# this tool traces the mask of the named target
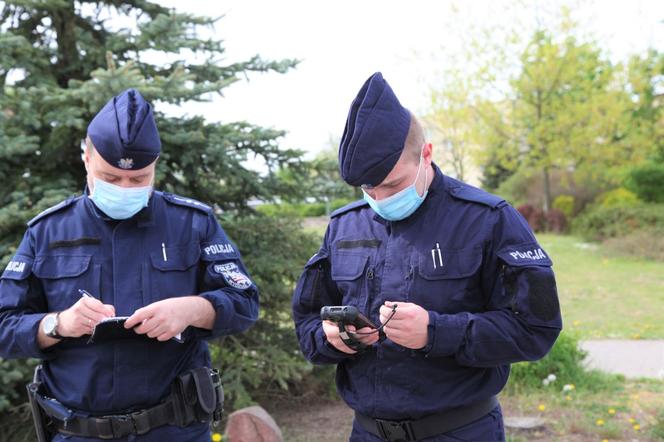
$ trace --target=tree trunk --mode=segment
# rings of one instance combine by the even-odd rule
[[[543,209],[545,213],[548,213],[552,205],[551,191],[550,186],[550,179],[547,167],[544,167],[542,173],[543,171],[543,182],[544,200],[544,204]]]

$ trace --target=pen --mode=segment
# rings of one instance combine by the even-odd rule
[[[90,293],[83,289],[78,289],[78,291],[81,295],[81,296],[85,297],[94,298]]]

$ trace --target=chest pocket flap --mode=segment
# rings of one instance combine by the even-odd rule
[[[34,262],[33,268],[33,272],[37,277],[45,279],[56,279],[77,277],[84,273],[89,267],[91,259],[91,255],[80,255],[76,256],[64,255],[47,256],[37,257]]]
[[[167,247],[163,250],[152,252],[150,255],[151,262],[154,267],[161,271],[185,271],[197,263],[200,257],[200,249],[198,244],[192,244],[185,246],[179,246]]]
[[[340,281],[347,281],[354,280],[360,277],[364,272],[368,258],[368,256],[342,253],[335,253],[331,262],[331,275],[333,280]]]
[[[482,259],[482,249],[478,247],[465,249],[453,250],[440,249],[440,254],[438,249],[430,250],[426,253],[422,252],[419,255],[418,269],[422,278],[429,280],[455,279],[466,278],[476,273],[481,265]]]

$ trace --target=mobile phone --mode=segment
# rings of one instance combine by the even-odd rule
[[[358,329],[366,327],[370,327],[374,329],[379,328],[367,318],[354,306],[346,305],[342,306],[322,306],[320,313],[321,320],[328,320],[337,323],[342,323],[346,325],[352,324]]]

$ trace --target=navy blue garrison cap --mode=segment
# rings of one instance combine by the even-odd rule
[[[369,185],[374,186],[380,184],[394,167],[402,152],[410,125],[410,112],[402,106],[393,91],[380,72],[375,72],[364,84],[351,105],[339,150],[339,165],[341,177],[351,186]]]
[[[137,170],[146,167],[158,158],[161,148],[161,144],[159,135],[150,105],[136,89],[128,89],[110,100],[94,118],[88,127],[87,133],[99,154],[112,166],[129,170]]]

